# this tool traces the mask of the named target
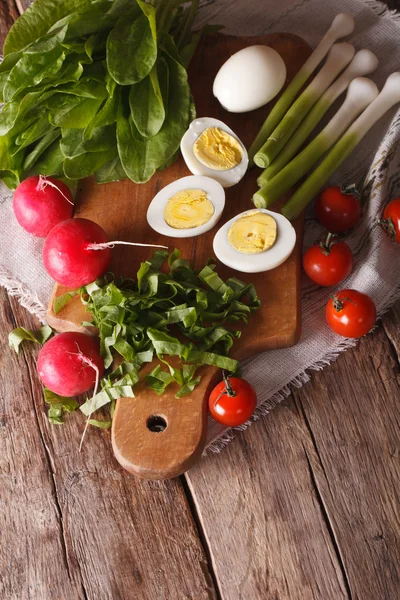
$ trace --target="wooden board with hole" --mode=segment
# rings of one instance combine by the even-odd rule
[[[177,400],[174,396],[176,390],[172,384],[161,397],[138,383],[134,399],[118,399],[112,427],[112,443],[117,460],[129,471],[143,478],[162,479],[177,476],[191,466],[201,454],[206,439],[207,417],[207,397],[219,374],[214,367],[201,367],[202,381],[190,396]],[[169,245],[171,250],[176,246],[197,268],[204,265],[213,252],[212,247],[213,237],[220,226],[236,214],[252,207],[251,198],[256,188],[257,169],[250,170],[239,184],[226,190],[226,205],[219,224],[203,236],[176,240],[162,236],[151,229],[147,223],[146,214],[150,201],[161,188],[179,178],[191,174],[180,157],[173,165],[164,171],[156,173],[148,183],[138,185],[129,180],[108,184],[98,185],[91,179],[83,180],[79,186],[75,216],[92,219],[104,228],[110,239]],[[233,358],[244,359],[266,350],[292,346],[298,341],[300,334],[300,277],[303,222],[300,217],[294,224],[297,234],[296,246],[290,258],[278,268],[268,272],[248,275],[231,270],[218,263],[217,270],[224,278],[233,275],[245,281],[254,283],[262,303],[261,308],[250,320],[239,341],[235,343],[232,353]],[[287,83],[292,78],[310,54],[310,48],[302,39],[294,35],[282,33],[255,37],[239,38],[214,34],[204,38],[191,63],[189,77],[199,117],[210,116],[220,119],[232,128],[248,148],[272,105],[248,113],[236,114],[226,112],[212,94],[212,83],[219,68],[233,53],[251,44],[266,44],[277,50],[284,60],[287,68]],[[79,299],[75,298],[56,315],[52,309],[54,298],[67,290],[61,286],[56,286],[49,306],[48,321],[58,331],[82,330],[81,323],[89,317]],[[139,263],[149,257],[152,249],[115,246],[110,270],[117,275],[135,276]],[[154,368],[155,361],[143,371]]]

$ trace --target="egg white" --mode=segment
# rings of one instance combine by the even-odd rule
[[[286,79],[286,66],[281,56],[273,48],[263,45],[253,45],[245,48],[232,55],[222,66],[216,75],[213,86],[213,93],[224,108],[230,112],[239,113],[251,111],[264,105],[276,96],[282,88]]]
[[[147,221],[152,228],[159,233],[168,237],[179,238],[194,237],[202,234],[213,228],[219,220],[223,211],[225,204],[225,193],[223,187],[216,181],[207,177],[199,176],[188,176],[177,180],[168,185],[158,192],[148,207],[147,216]],[[169,199],[179,192],[188,189],[199,189],[204,191],[214,208],[214,213],[210,219],[205,223],[197,227],[182,229],[172,228],[165,220],[164,215],[164,211]]]
[[[243,177],[247,170],[248,164],[248,158],[247,151],[242,142],[230,128],[220,120],[209,117],[202,117],[194,120],[182,138],[180,147],[182,155],[189,170],[195,175],[200,175],[212,178],[217,181],[224,187],[231,187],[240,181]],[[229,134],[239,142],[242,150],[242,160],[237,166],[227,170],[222,171],[209,168],[198,160],[194,153],[193,146],[198,137],[208,128],[219,128]]]
[[[256,273],[271,270],[284,263],[293,251],[296,241],[296,232],[289,220],[282,215],[265,209],[253,209],[242,212],[231,219],[219,229],[214,238],[213,247],[215,255],[222,263],[231,268],[241,272],[250,273]],[[275,220],[277,224],[277,238],[274,245],[266,251],[254,254],[247,254],[237,251],[230,243],[228,237],[228,232],[232,224],[241,217],[256,210],[271,215]]]

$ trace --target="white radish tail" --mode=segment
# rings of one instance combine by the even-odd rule
[[[57,190],[71,205],[75,205],[74,204],[62,191],[58,186],[51,181],[45,176],[41,175],[39,175],[39,179],[38,183],[37,188],[39,191],[43,191],[47,186],[52,187],[52,188]]]
[[[139,243],[135,243],[116,240],[117,241],[113,241],[102,243],[96,243],[90,244],[85,248],[88,250],[103,250],[108,248],[112,249],[116,245],[124,245],[137,246],[146,247],[159,248],[168,249],[168,246],[151,244]]]

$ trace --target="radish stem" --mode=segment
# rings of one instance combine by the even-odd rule
[[[305,149],[299,154],[274,177],[263,186],[253,197],[254,204],[259,208],[266,208],[270,206],[302,178],[335,143],[357,117],[378,96],[378,90],[374,82],[366,78],[360,77],[353,80],[350,85],[344,102],[339,110],[319,135],[311,141]]]
[[[73,207],[75,205],[74,204],[62,191],[58,186],[45,177],[47,176],[39,175],[39,179],[38,183],[37,188],[39,191],[43,191],[47,186],[53,187],[52,188],[57,190]]]
[[[372,52],[366,49],[363,49],[356,53],[353,59],[346,69],[339,77],[326,91],[311,110],[303,121],[300,126],[279,154],[263,172],[257,180],[260,187],[264,185],[282,170],[296,154],[299,149],[305,142],[310,134],[321,120],[327,111],[337,98],[347,89],[351,82],[357,77],[364,76],[375,71],[378,65],[378,59]]]
[[[400,72],[395,72],[389,76],[381,92],[376,98],[364,111],[335,145],[329,153],[284,206],[282,212],[284,216],[291,220],[295,219],[319,191],[328,180],[377,121],[391,108],[400,101]]]
[[[148,247],[168,249],[168,246],[151,244],[139,243],[134,243],[122,241],[113,241],[102,243],[96,243],[90,244],[85,248],[88,250],[103,250],[109,248],[113,249],[115,245],[128,245],[135,246]]]
[[[268,137],[279,123],[305,83],[325,57],[334,43],[339,39],[352,33],[354,29],[354,20],[350,15],[343,13],[339,13],[334,19],[330,27],[314,51],[310,56],[282,94],[270,112],[249,150],[248,154],[250,163],[252,166],[254,156],[264,143]]]
[[[67,353],[75,356],[79,356],[83,364],[84,364],[92,368],[95,372],[95,384],[91,402],[91,408],[82,436],[79,447],[79,453],[81,450],[82,446],[86,433],[91,415],[93,411],[93,401],[95,396],[96,396],[99,384],[100,374],[99,369],[95,363],[88,357],[83,353],[79,347],[78,343],[75,342],[78,350],[78,352],[69,352]]]
[[[283,148],[308,113],[322,95],[338,75],[350,62],[354,56],[355,50],[351,44],[345,43],[334,44],[329,52],[326,62],[320,71],[290,108],[280,122],[254,157],[254,161],[256,165],[263,168],[267,167]]]

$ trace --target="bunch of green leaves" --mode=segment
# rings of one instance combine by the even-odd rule
[[[234,341],[240,337],[242,331],[232,326],[239,321],[247,322],[250,314],[258,308],[260,303],[253,285],[244,283],[233,277],[224,282],[215,271],[215,264],[211,262],[198,271],[194,270],[189,261],[181,258],[178,249],[168,256],[168,252],[157,250],[150,259],[140,265],[136,280],[123,280],[118,284],[114,281],[98,281],[81,289],[80,293],[93,320],[84,324],[97,328],[100,339],[100,348],[107,369],[116,360],[121,363],[117,369],[102,381],[102,391],[84,404],[81,410],[87,415],[120,397],[133,395],[133,387],[139,379],[139,370],[144,362],[150,362],[155,355],[161,362],[146,377],[146,384],[160,395],[173,381],[180,386],[176,396],[181,397],[191,392],[201,379],[196,373],[199,365],[209,365],[235,372],[238,366],[238,362],[228,356]],[[168,356],[180,358],[181,367],[177,368],[168,362]]]
[[[33,174],[51,175],[64,178],[67,183],[93,174],[98,182],[113,181],[128,177],[137,182],[146,182],[155,171],[168,165],[178,150],[181,138],[195,114],[187,78],[186,68],[200,35],[191,36],[191,28],[199,0],[110,0],[36,0],[12,27],[5,42],[4,59],[0,66],[0,100],[5,103],[0,115],[0,178],[13,190],[23,178]]]

